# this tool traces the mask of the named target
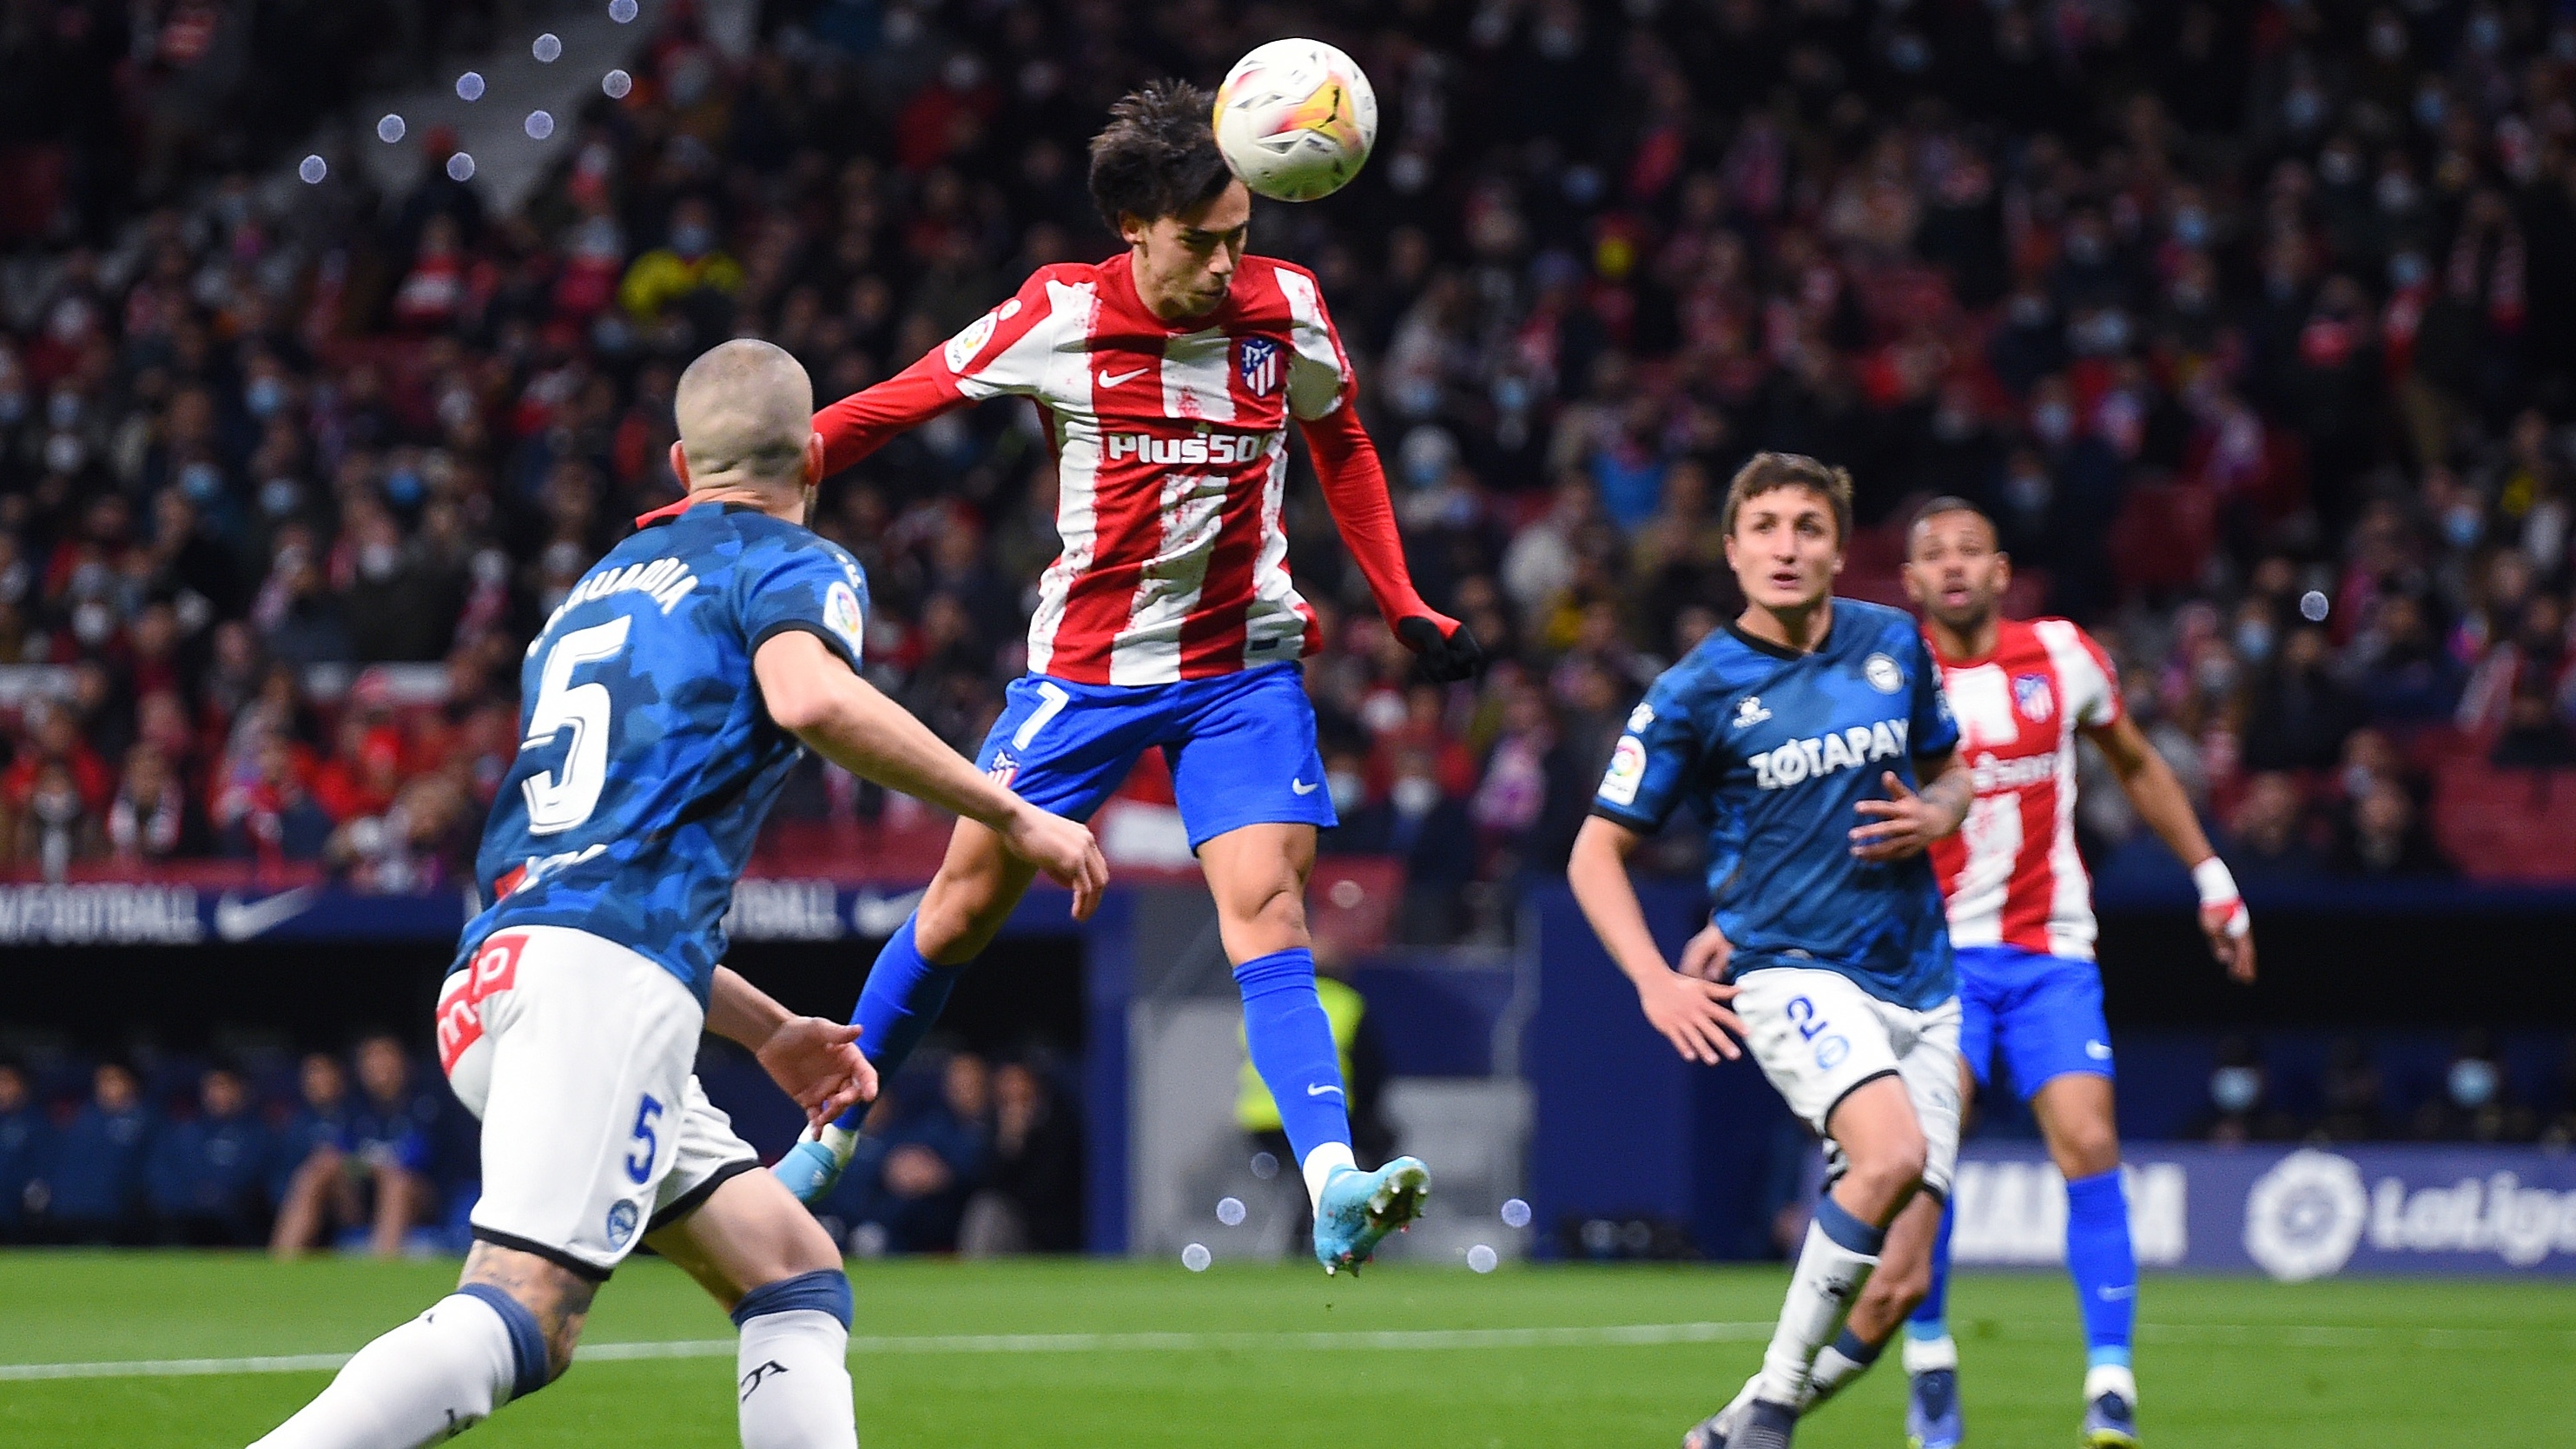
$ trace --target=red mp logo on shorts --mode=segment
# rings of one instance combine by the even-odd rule
[[[484,1028],[479,1006],[491,995],[514,987],[516,967],[527,938],[520,933],[502,933],[486,939],[469,968],[458,976],[440,1000],[436,1013],[438,1054],[443,1074],[451,1074],[462,1053],[483,1037]]]

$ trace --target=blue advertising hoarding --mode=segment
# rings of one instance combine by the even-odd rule
[[[2346,1274],[2541,1274],[2576,1277],[2576,1155],[2530,1148],[2426,1145],[2244,1146],[2148,1143],[2125,1148],[2133,1240],[2142,1267],[2206,1273],[2259,1273],[2281,1281],[2303,1281]],[[2062,1262],[2066,1209],[2062,1180],[2038,1145],[1971,1143],[1963,1150],[1954,1195],[1953,1251],[1958,1264],[1980,1266],[2046,1266]]]

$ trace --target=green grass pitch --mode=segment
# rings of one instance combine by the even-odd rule
[[[1314,1271],[1223,1263],[1194,1276],[1175,1263],[854,1263],[859,1316],[853,1362],[861,1440],[872,1449],[948,1446],[1384,1446],[1431,1449],[1673,1445],[1686,1425],[1724,1400],[1756,1362],[1786,1279],[1780,1269],[1702,1267],[1393,1269],[1332,1281]],[[2569,1446],[2576,1441],[2576,1286],[2540,1281],[2351,1281],[2300,1285],[2152,1276],[2144,1286],[2138,1362],[2148,1443],[2206,1449],[2384,1445]],[[251,1255],[0,1253],[0,1446],[244,1446],[325,1383],[325,1369],[33,1378],[17,1366],[346,1353],[446,1291],[455,1265],[319,1260],[281,1267]],[[724,1446],[735,1442],[729,1324],[679,1273],[656,1261],[628,1265],[603,1293],[587,1338],[594,1345],[699,1344],[679,1357],[594,1360],[476,1431],[471,1441],[494,1446]],[[2061,1276],[1971,1275],[1953,1293],[1971,1442],[1980,1446],[2071,1445],[2081,1367],[2070,1291]],[[1890,1362],[1801,1429],[1801,1449],[1901,1445],[1902,1376]]]

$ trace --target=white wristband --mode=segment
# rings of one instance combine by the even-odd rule
[[[2198,891],[2200,903],[2204,906],[2217,906],[2233,904],[2241,900],[2241,892],[2223,860],[2214,855],[2191,868],[2191,877]]]
[[[2250,933],[2250,914],[2242,903],[2241,895],[2229,869],[2221,859],[2214,855],[2193,868],[2192,875],[2203,909],[2222,908],[2230,912],[2223,926],[2227,936],[2241,938]]]

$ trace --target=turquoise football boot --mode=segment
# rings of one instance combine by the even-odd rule
[[[1371,1173],[1348,1167],[1337,1169],[1324,1185],[1315,1217],[1314,1254],[1330,1275],[1344,1268],[1355,1269],[1369,1261],[1375,1249],[1388,1233],[1403,1229],[1419,1216],[1431,1185],[1427,1167],[1415,1157],[1402,1156]]]

